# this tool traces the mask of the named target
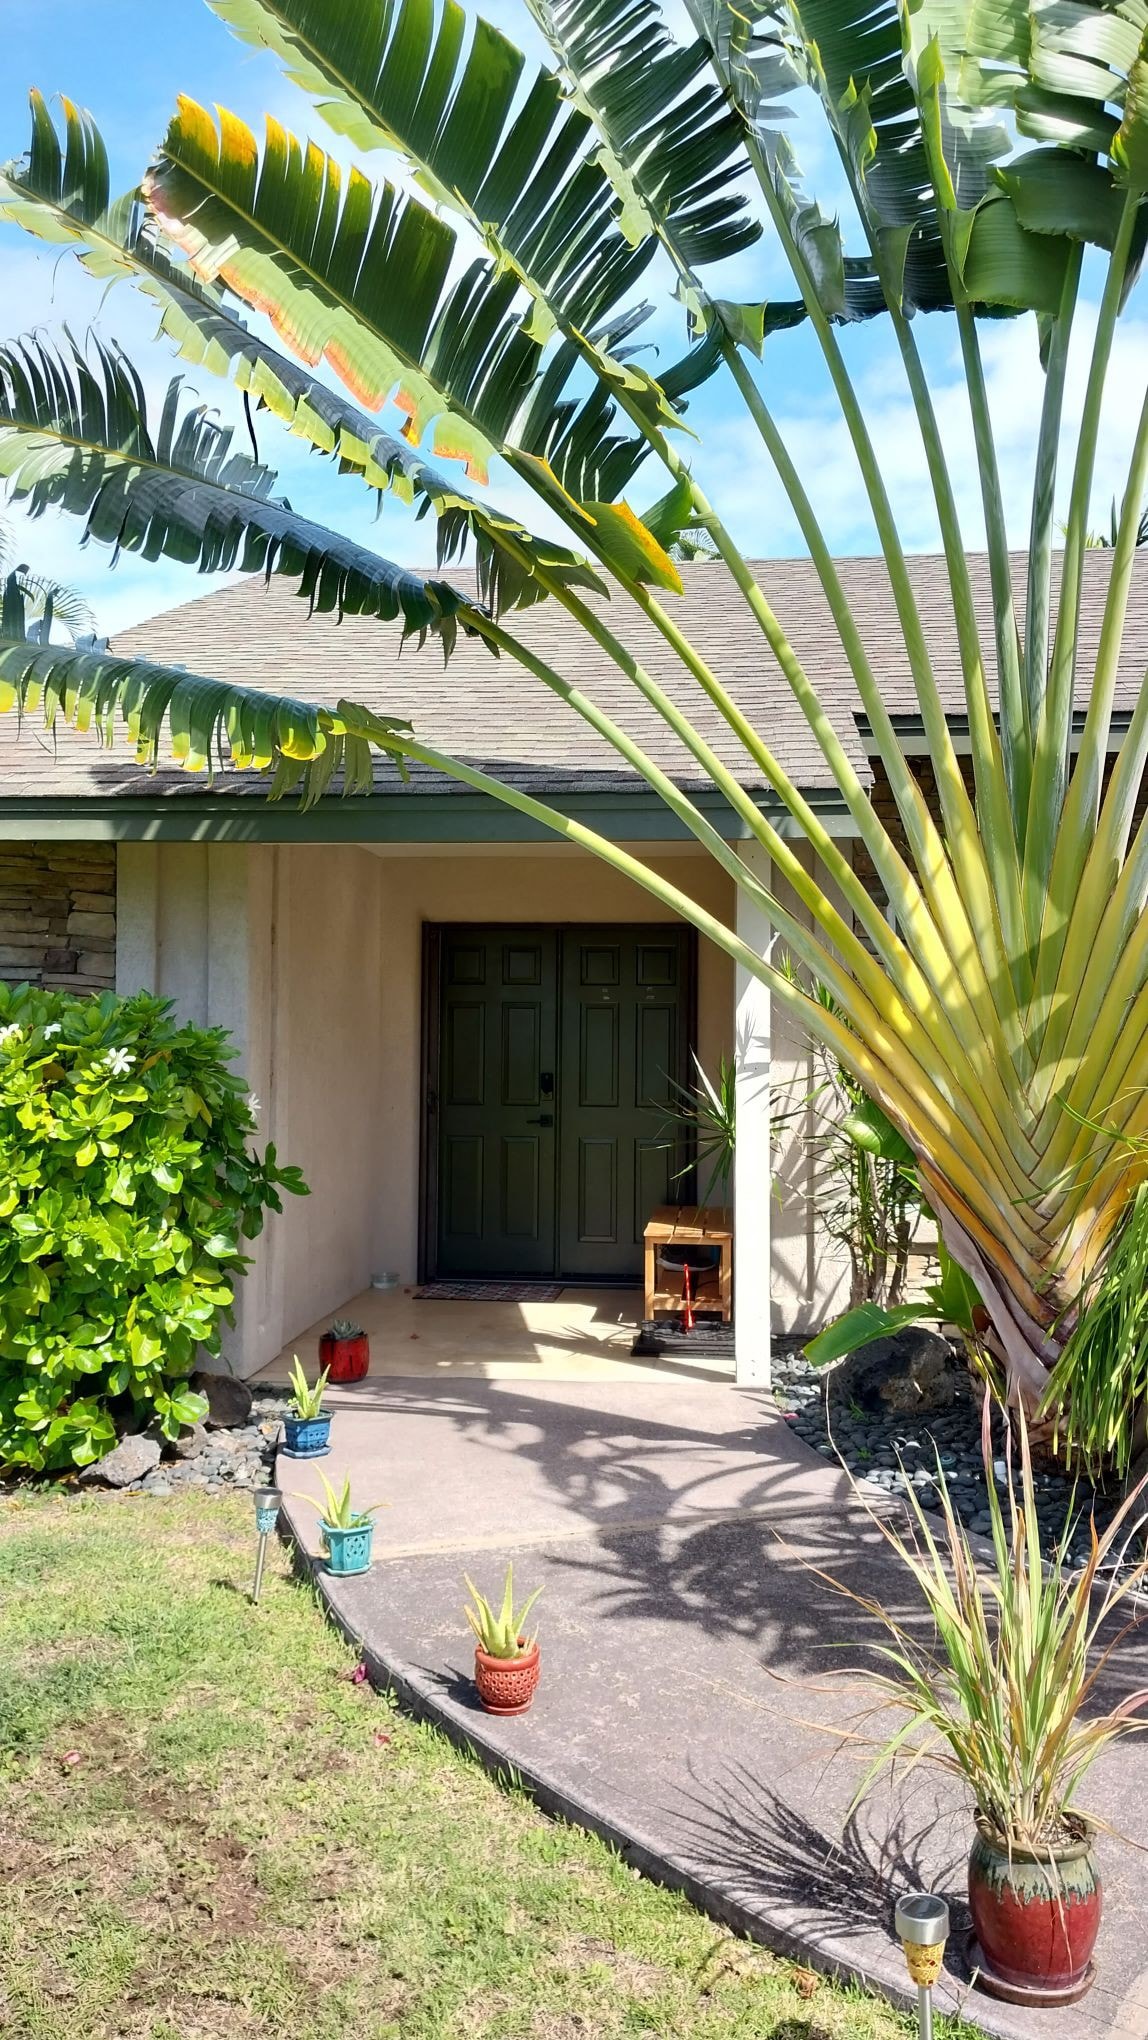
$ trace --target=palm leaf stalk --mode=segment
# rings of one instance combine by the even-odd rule
[[[1014,1392],[1041,1400],[1148,1160],[1138,1146],[1148,1059],[1148,832],[1132,825],[1148,748],[1148,707],[1142,694],[1106,788],[1104,772],[1145,480],[1144,428],[1133,446],[1096,666],[1085,676],[1079,651],[1082,565],[1104,377],[1144,244],[1148,97],[1132,0],[1030,20],[1027,12],[817,0],[773,0],[754,17],[722,0],[691,0],[693,37],[674,38],[651,0],[533,0],[558,69],[530,76],[504,34],[429,0],[350,0],[336,15],[319,0],[212,0],[239,36],[273,51],[329,124],[361,150],[395,151],[437,210],[270,124],[263,152],[242,123],[183,102],[138,191],[113,202],[95,124],[66,103],[63,141],[37,98],[29,157],[0,173],[0,212],[149,296],[183,360],[226,376],[290,431],[437,525],[439,576],[403,570],[288,510],[271,472],[175,390],[154,425],[133,372],[115,347],[9,346],[0,365],[0,465],[30,508],[73,511],[95,539],[193,561],[287,572],[315,605],[355,609],[449,648],[461,629],[517,663],[611,744],[781,933],[801,972],[781,973],[680,889],[582,824],[352,702],[324,711],[29,639],[7,611],[0,664],[9,703],[111,730],[121,713],[149,759],[166,714],[190,763],[256,764],[307,801],[372,784],[371,752],[449,773],[611,863],[755,973],[882,1109],[910,1152],[948,1252],[978,1288]],[[721,517],[686,415],[693,391],[726,374],[794,506],[897,809],[886,829],[768,595]],[[816,339],[869,503],[926,733],[935,809],[885,707],[876,666],[761,383],[774,333],[804,319]],[[676,617],[676,542],[707,533],[805,715],[884,888],[892,919]],[[967,790],[881,463],[845,354],[850,322],[889,319],[915,410],[942,537],[970,731],[973,787]],[[1037,313],[1045,378],[1026,583],[1014,586],[976,320]],[[774,868],[766,882],[626,729],[509,620],[539,600],[554,601],[678,738]],[[966,550],[914,318],[929,311],[957,317],[989,543],[994,630],[981,644]],[[1067,347],[1087,244],[1109,259],[1090,389],[1077,443],[1059,611],[1052,616],[1051,544]],[[786,130],[792,84],[815,93],[855,201],[865,245],[855,254],[804,190]],[[634,354],[654,256],[669,258],[693,343],[657,375]],[[788,818],[779,827],[700,733],[664,673],[673,664],[706,695]],[[709,289],[714,261],[752,258],[764,227],[790,263],[795,296],[735,305]],[[498,507],[485,479],[496,457],[565,535],[558,544]],[[1077,756],[1068,755],[1075,685],[1090,703]],[[655,463],[667,477],[640,515],[629,500]],[[634,617],[657,635],[657,667],[628,638]],[[472,587],[444,575],[470,547],[478,573]],[[393,400],[406,420],[395,438],[374,417]]]

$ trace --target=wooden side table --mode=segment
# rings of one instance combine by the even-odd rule
[[[676,1290],[659,1289],[658,1249],[667,1245],[716,1247],[720,1252],[717,1269],[699,1271],[693,1299],[696,1308],[707,1309],[718,1307],[724,1324],[732,1321],[732,1266],[733,1228],[730,1213],[723,1207],[677,1207],[665,1205],[655,1209],[644,1231],[645,1256],[644,1317],[648,1322],[654,1318],[658,1309],[678,1311],[683,1301],[681,1284]]]

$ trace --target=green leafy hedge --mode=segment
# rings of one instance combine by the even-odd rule
[[[306,1193],[299,1171],[278,1166],[273,1145],[259,1159],[250,1146],[256,1122],[246,1088],[227,1066],[233,1051],[223,1030],[175,1025],[169,1004],[148,994],[91,998],[0,984],[0,1467],[46,1469],[91,1463],[112,1448],[121,1432],[154,1420],[170,1439],[204,1413],[204,1401],[186,1386],[199,1348],[218,1355],[222,1322],[230,1319],[234,1275],[246,1265],[241,1243],[260,1232],[265,1209],[281,1210],[278,1190]]]

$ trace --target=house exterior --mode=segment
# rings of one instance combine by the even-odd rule
[[[573,1282],[636,1280],[648,1211],[687,1192],[666,1124],[672,1082],[736,1056],[735,1343],[739,1379],[768,1380],[770,1332],[809,1329],[846,1301],[846,1267],[817,1225],[809,1140],[816,1075],[809,1044],[771,1014],[768,991],[629,880],[515,812],[416,767],[408,782],[380,761],[373,797],[325,800],[305,815],[290,803],[268,804],[256,778],[224,771],[209,784],[174,770],[142,773],[127,752],[65,730],[52,742],[0,722],[0,976],[79,988],[155,989],[188,1018],[228,1028],[259,1109],[259,1133],[302,1170],[313,1192],[270,1222],[245,1287],[228,1361],[250,1375],[306,1327],[390,1270],[404,1283],[435,1275],[551,1278]],[[408,718],[427,740],[517,784],[634,852],[764,953],[770,931],[719,868],[603,742],[521,670],[464,640],[448,665],[371,621],[312,616],[283,583],[240,582],[117,636],[115,650],[331,704],[344,696]],[[719,567],[687,567],[681,622],[829,828],[857,856],[850,817],[758,631]],[[767,878],[769,863],[672,734],[550,603],[515,618],[518,633],[621,720]],[[888,801],[810,563],[762,561],[758,572],[875,803]],[[907,747],[919,749],[912,684],[880,561],[843,561],[841,574]],[[785,834],[794,830],[717,713],[638,617],[627,638]],[[959,748],[962,687],[943,562],[923,557],[910,564]],[[1119,710],[1125,710],[1148,660],[1148,560],[1136,576]],[[1097,634],[1109,562],[1098,553],[1086,560],[1088,619]],[[983,629],[991,642],[991,601],[983,562],[973,562]]]

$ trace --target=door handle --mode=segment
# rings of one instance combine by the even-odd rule
[[[527,1119],[527,1124],[534,1124],[546,1127],[553,1126],[554,1122],[554,1115],[550,1113],[543,1113],[537,1116]]]

